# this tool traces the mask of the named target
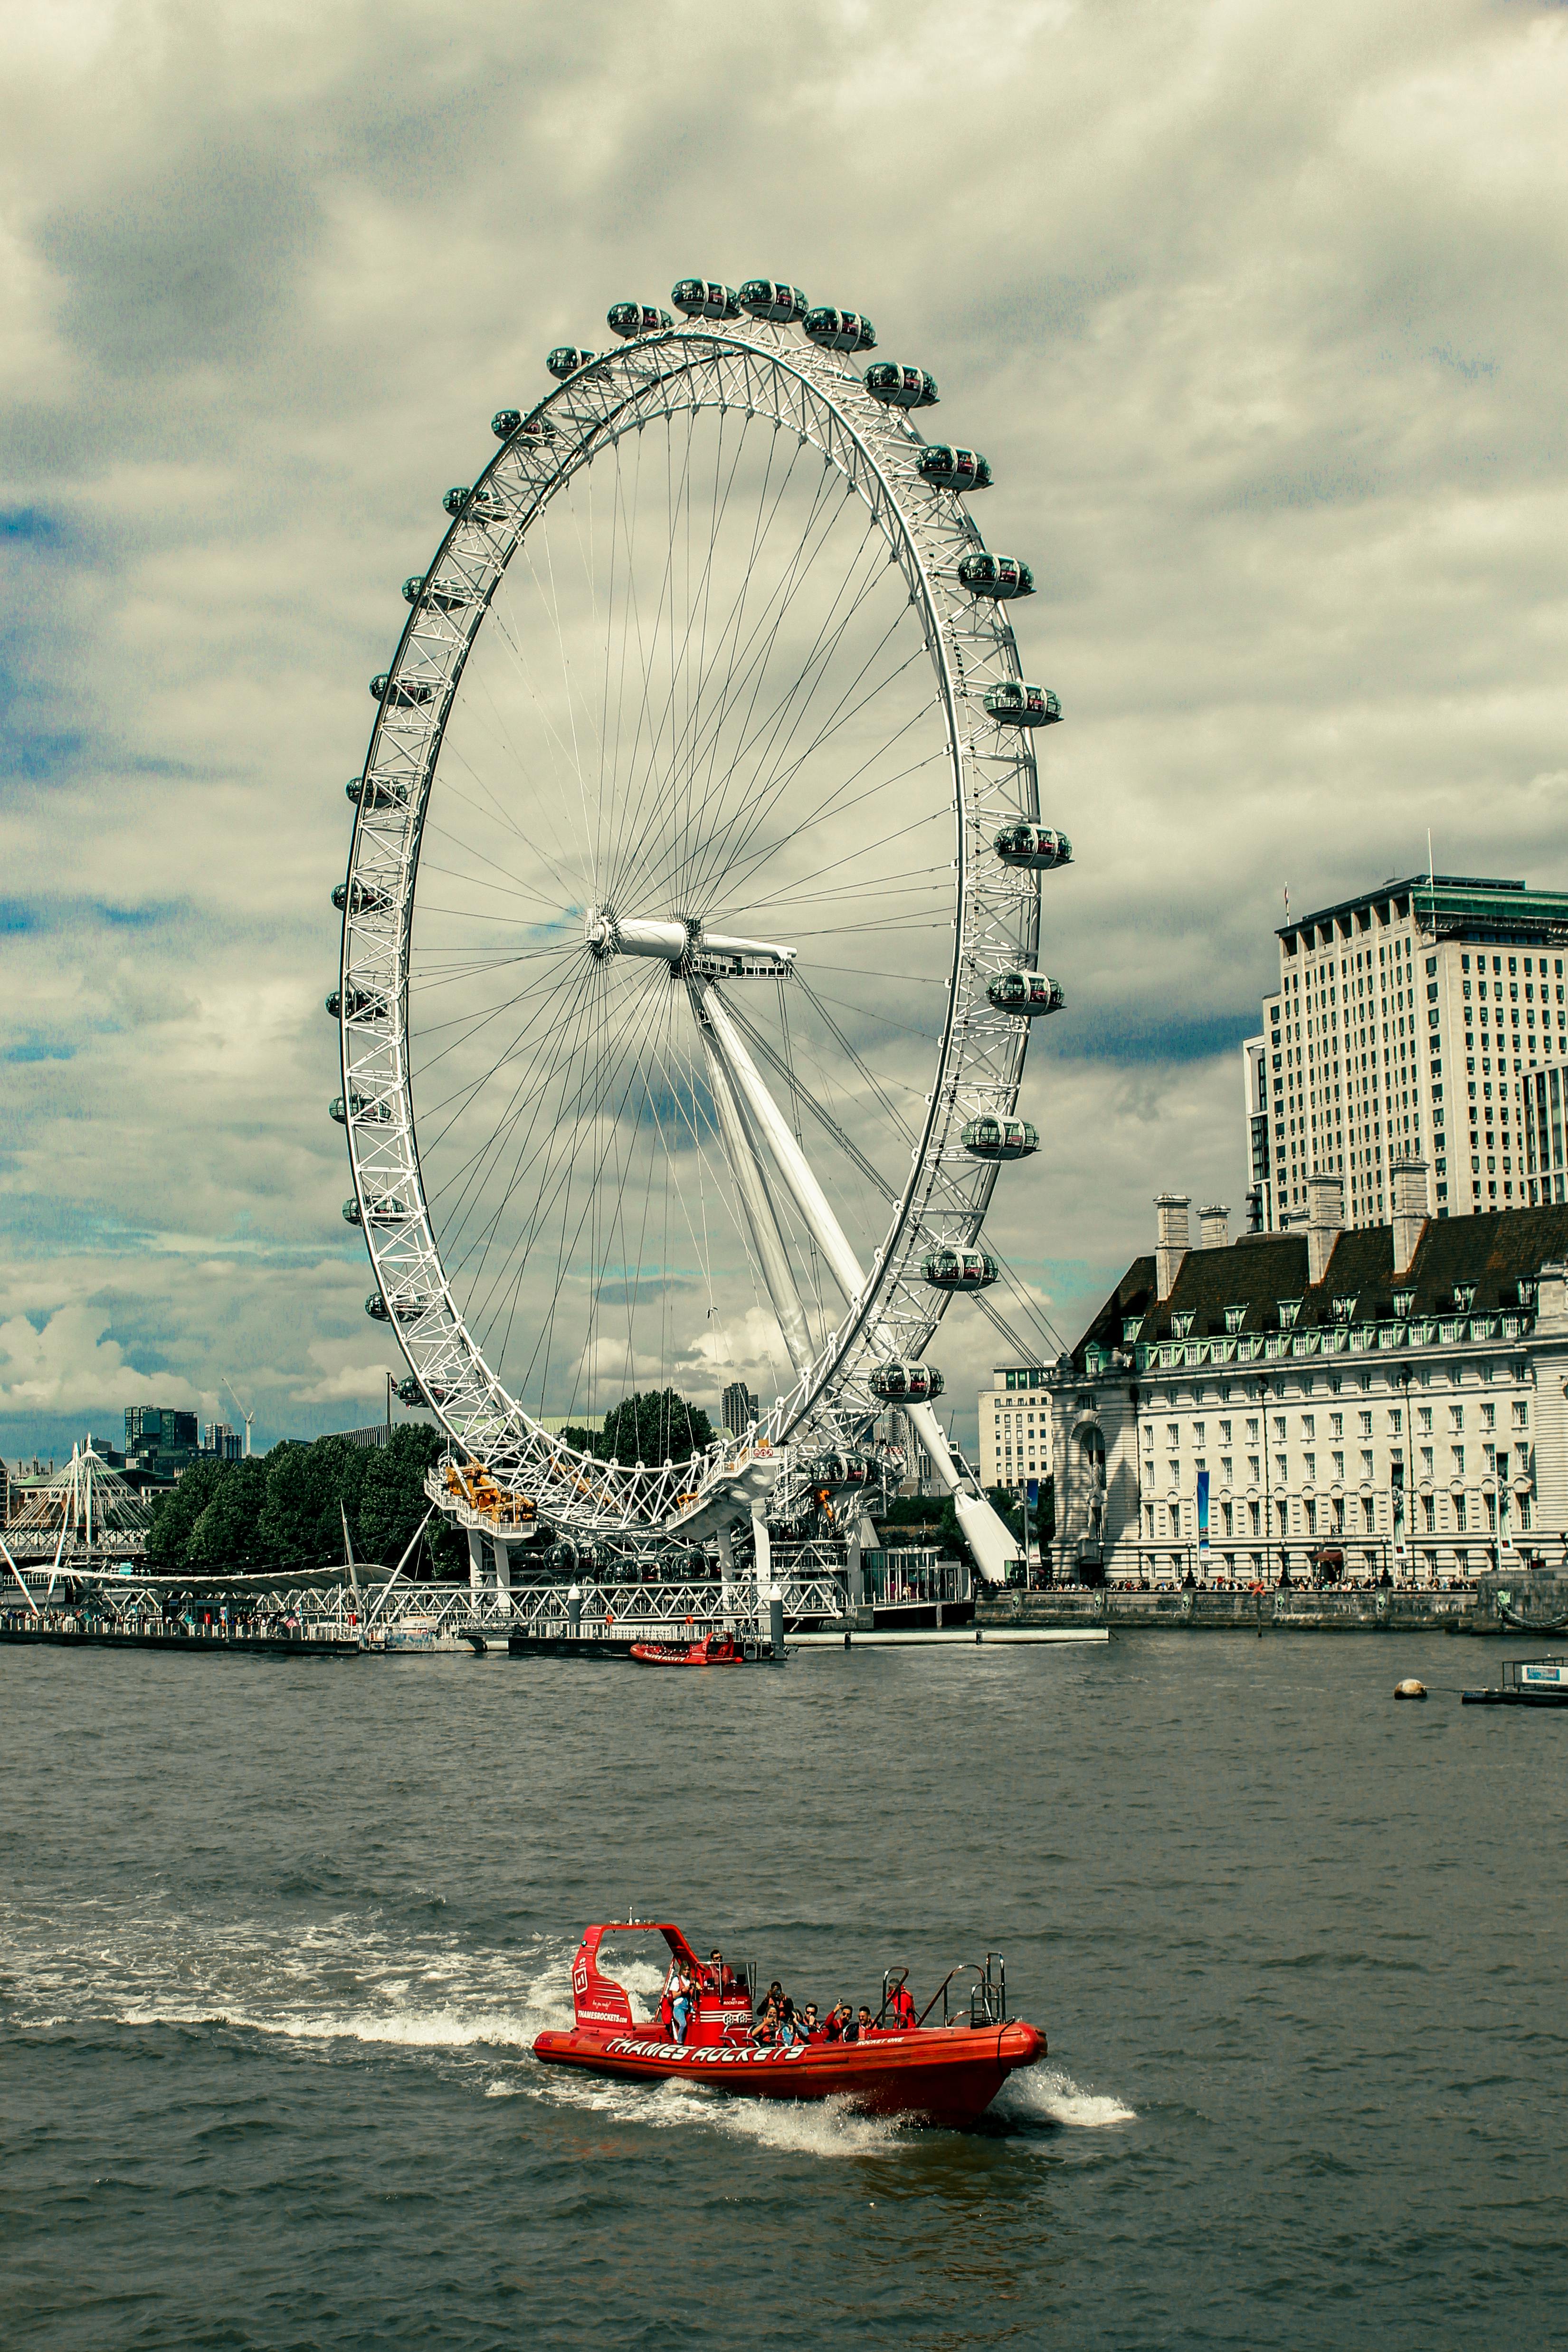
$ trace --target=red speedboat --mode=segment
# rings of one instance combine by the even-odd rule
[[[883,2116],[907,2115],[950,2126],[978,2118],[1011,2072],[1035,2063],[1046,2053],[1046,2037],[1032,2025],[1006,2015],[1005,1969],[995,1954],[952,1969],[915,2024],[873,2024],[861,2040],[759,2045],[753,2038],[754,1971],[747,1962],[704,1966],[680,1930],[672,1924],[632,1921],[591,1926],[573,1961],[574,2025],[570,2031],[546,2031],[535,2040],[534,2054],[546,2063],[651,2082],[672,2079],[706,2083],[738,2095],[796,2100],[843,2096],[862,2111]],[[638,2022],[624,1988],[599,1971],[598,1956],[604,1937],[621,1935],[662,1935],[671,1955],[659,2020]],[[685,2042],[678,2042],[666,2018],[682,1976],[697,1988]],[[883,2011],[903,1984],[904,1971],[892,1969],[883,1979]],[[926,2022],[940,2001],[943,2021]],[[961,2013],[948,2014],[956,1994]]]
[[[744,1664],[743,1650],[731,1633],[716,1631],[700,1640],[676,1644],[643,1642],[632,1643],[629,1655],[639,1664],[655,1665],[739,1665]]]

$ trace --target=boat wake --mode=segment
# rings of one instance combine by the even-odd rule
[[[1047,2066],[1038,2066],[1009,2077],[988,2112],[992,2118],[1009,2126],[1092,2130],[1135,2121],[1135,2111],[1116,2097],[1087,2091],[1063,2071]]]

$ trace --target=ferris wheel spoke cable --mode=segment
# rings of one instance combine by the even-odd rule
[[[931,766],[943,763],[943,754],[927,752],[922,759],[871,783],[852,800],[834,807],[831,803],[853,779],[845,779],[826,800],[782,835],[775,835],[768,846],[767,855],[775,856],[831,814],[839,823],[871,800],[897,791]],[[789,903],[799,886],[835,868],[852,856],[863,854],[863,850],[848,852],[791,882],[781,883],[776,890],[760,898],[738,901],[726,899],[734,913],[749,912],[768,905]],[[913,822],[916,826],[936,822],[936,812],[927,812]],[[895,836],[879,836],[879,846]],[[727,877],[733,887],[733,877]]]
[[[746,643],[730,653],[721,686],[693,749],[692,761],[706,760],[710,779],[728,719],[750,683],[747,721],[743,719],[740,743],[727,761],[721,790],[745,771],[748,746],[746,730],[778,634],[789,614],[792,596],[797,595],[831,538],[834,511],[825,504],[827,476],[823,474],[812,493],[812,503],[787,571],[766,595]],[[737,616],[743,611],[752,579],[748,571],[734,602]],[[714,656],[716,667],[727,641],[727,631]]]
[[[758,721],[758,709],[780,631],[801,584],[831,541],[831,511],[828,525],[805,567],[787,583],[772,625],[752,664],[752,688],[740,726],[740,743],[716,782],[724,723],[739,698],[727,684],[709,734],[705,790],[698,814],[705,817],[716,798],[721,800],[737,775],[747,780],[733,814],[718,824],[709,823],[706,837],[695,845],[682,887],[692,887],[688,876],[698,857],[709,856],[714,839],[724,835],[750,813],[758,788],[763,761],[787,719],[791,705],[803,698],[808,705],[820,679],[812,676],[814,664],[830,661],[839,638],[823,643],[833,605],[819,627],[818,639],[804,663],[779,687],[774,687],[771,710]],[[870,525],[839,593],[841,596],[870,536]],[[853,617],[860,600],[852,596],[838,635]],[[706,877],[698,877],[698,890],[707,888]]]

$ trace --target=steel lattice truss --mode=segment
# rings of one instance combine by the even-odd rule
[[[1035,753],[1027,730],[997,725],[984,706],[987,690],[1022,675],[1006,609],[969,593],[958,579],[959,561],[984,542],[954,491],[931,486],[916,470],[925,440],[907,414],[872,399],[851,359],[802,343],[791,331],[745,320],[659,331],[591,361],[544,400],[486,468],[436,551],[391,667],[359,789],[341,938],[340,1024],[343,1109],[359,1209],[386,1315],[414,1374],[459,1449],[486,1464],[490,1478],[565,1528],[701,1532],[716,1514],[758,1507],[783,1453],[846,1444],[883,1410],[868,1379],[881,1362],[923,1359],[948,1300],[921,1278],[921,1260],[935,1245],[976,1244],[998,1171],[961,1144],[967,1120],[1015,1112],[1029,1027],[987,1001],[995,976],[1037,964],[1040,877],[1004,864],[992,845],[1002,824],[1040,817]],[[763,422],[815,451],[862,508],[900,575],[931,671],[950,789],[953,944],[945,1016],[925,1098],[907,1118],[908,1174],[886,1197],[886,1228],[861,1289],[746,1440],[719,1442],[691,1463],[625,1466],[574,1451],[522,1407],[492,1364],[449,1279],[423,1181],[409,1052],[410,960],[426,811],[464,670],[509,567],[576,476],[628,436],[710,409]],[[714,991],[741,1033],[765,1055],[740,984]]]

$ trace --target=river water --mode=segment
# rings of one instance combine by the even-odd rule
[[[797,1654],[784,1670],[680,1675],[504,1657],[324,1662],[13,1649],[0,1653],[4,1869],[0,1875],[0,2341],[89,2352],[149,2347],[929,2346],[1413,2347],[1561,2344],[1567,2327],[1563,1866],[1568,1717],[1459,1709],[1455,1685],[1493,1676],[1502,1646],[1444,1639],[1134,1636],[1097,1650],[997,1647]],[[955,1959],[1002,1948],[1012,2007],[1049,2032],[1050,2061],[1009,2084],[986,2128],[967,2136],[544,2073],[528,2054],[535,2032],[569,2018],[568,1959],[583,1922],[632,1910],[752,1956],[799,1998],[873,2000],[883,1965],[908,1962],[917,1996]],[[1435,1687],[1425,1707],[1390,1703],[1402,1674]]]

